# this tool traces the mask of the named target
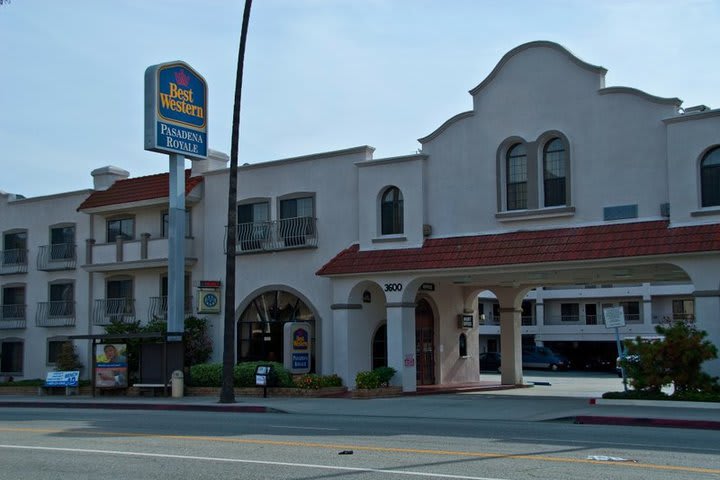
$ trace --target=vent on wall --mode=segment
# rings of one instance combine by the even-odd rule
[[[668,203],[663,203],[661,204],[660,205],[660,212],[662,217],[666,217],[669,218],[670,216],[670,204]]]
[[[632,205],[625,205],[608,207],[604,207],[604,220],[607,221],[625,219],[634,218],[638,218],[638,204]]]

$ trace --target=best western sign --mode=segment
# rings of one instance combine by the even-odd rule
[[[184,62],[177,61],[147,67],[145,74],[145,150],[174,154],[180,154],[194,158],[207,158],[207,84],[204,78]]]

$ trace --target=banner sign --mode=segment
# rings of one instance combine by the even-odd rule
[[[179,61],[147,67],[145,74],[145,150],[173,154],[181,154],[193,158],[207,158],[207,101],[208,93],[206,80],[187,64]]]
[[[95,354],[96,358],[95,369],[95,386],[99,388],[124,388],[128,386],[127,378],[128,368],[125,344],[97,344]]]

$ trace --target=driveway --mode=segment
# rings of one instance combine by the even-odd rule
[[[497,395],[573,397],[588,398],[600,398],[603,393],[611,391],[623,391],[622,379],[612,372],[555,371],[531,370],[526,369],[523,373],[523,384],[532,385],[532,388],[528,388],[494,391],[472,392],[467,394]],[[481,381],[495,381],[500,382],[500,374],[481,372],[480,377]]]

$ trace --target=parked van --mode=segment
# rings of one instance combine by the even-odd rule
[[[536,346],[534,347],[524,347],[522,351],[522,364],[523,368],[531,368],[556,370],[569,368],[569,361],[564,355],[557,354],[547,347],[541,346]]]

